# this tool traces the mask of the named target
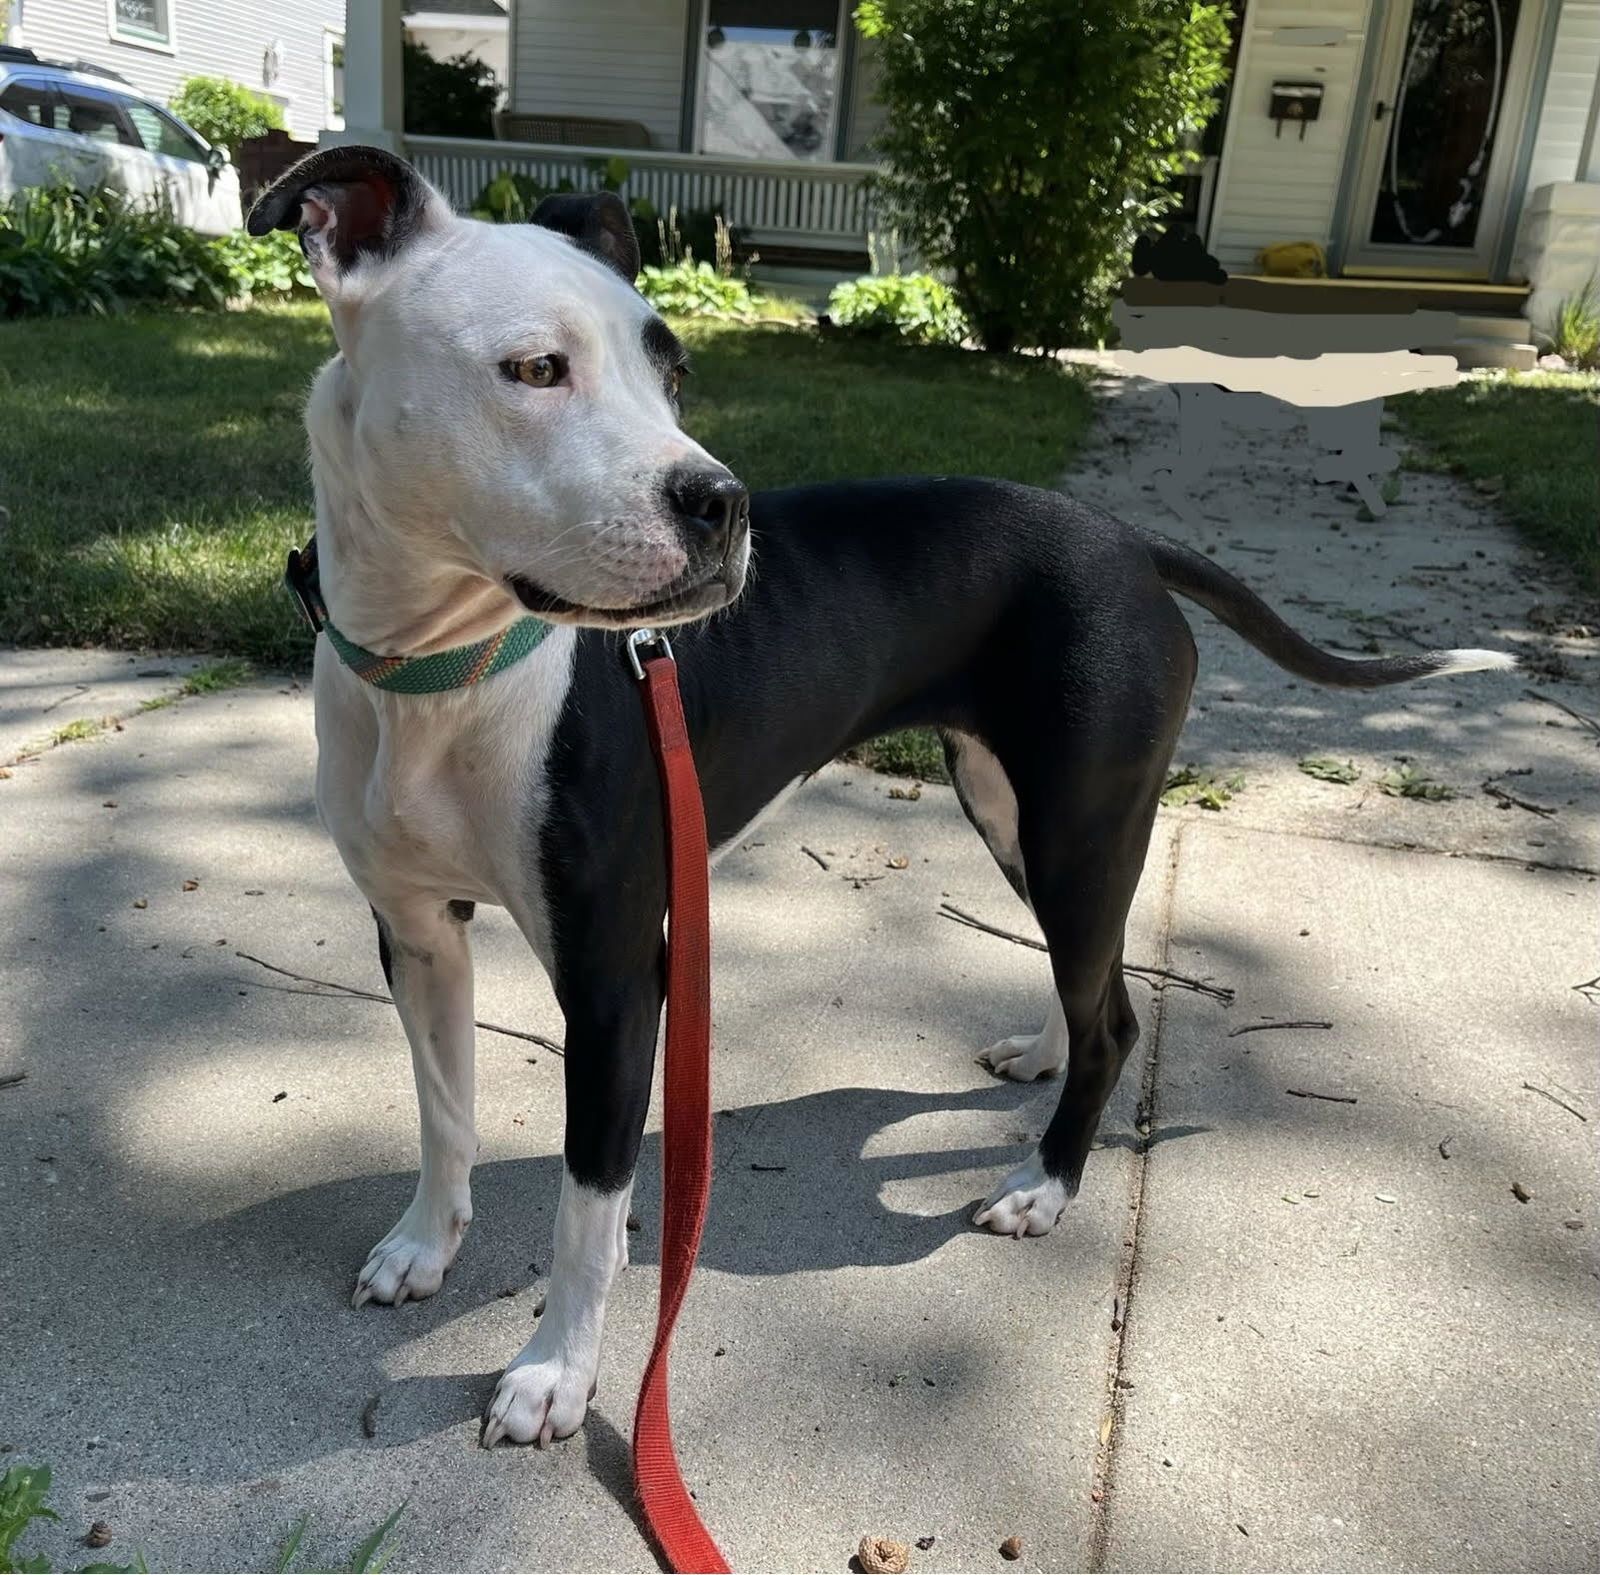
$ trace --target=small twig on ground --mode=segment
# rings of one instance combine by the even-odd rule
[[[1231,1004],[1236,992],[1230,987],[1214,985],[1196,978],[1154,966],[1123,963],[1124,972],[1140,978],[1154,989],[1170,984],[1202,994],[1225,1004]],[[940,915],[967,926],[1031,949],[1047,952],[1048,948],[1044,942],[988,923],[945,901],[938,910]]]
[[[395,1004],[391,996],[336,982],[303,975],[270,963],[251,954],[236,950],[234,956],[254,963],[276,974],[346,996],[389,1005]],[[564,1049],[560,1044],[541,1035],[475,1019],[475,1026],[484,1030],[534,1043],[557,1055],[564,1055]],[[317,990],[293,993],[317,994]]]
[[[1320,1020],[1286,1020],[1282,1021],[1269,1021],[1241,1026],[1229,1031],[1228,1037],[1234,1037],[1258,1031],[1289,1029],[1330,1029],[1334,1026],[1330,1021]]]
[[[1277,555],[1278,549],[1250,545],[1245,543],[1236,541],[1228,543],[1229,549],[1262,555]]]
[[[1587,1123],[1588,1116],[1547,1090],[1524,1080],[1523,1089],[1537,1093],[1567,1111],[1581,1121]]]
[[[1571,717],[1598,739],[1600,739],[1600,720],[1581,712],[1559,700],[1533,688],[1526,688],[1523,692],[1526,697],[1551,705]]]
[[[28,1073],[24,1070],[0,1076],[0,1088],[6,1088],[15,1086],[23,1082],[27,1077]]]
[[[1593,979],[1575,984],[1571,988],[1581,994],[1592,1004],[1600,1004],[1600,975]]]
[[[1358,1103],[1356,1096],[1341,1096],[1290,1088],[1285,1091],[1291,1096],[1322,1101],[1354,1105]]]
[[[88,692],[89,686],[85,684],[79,684],[70,692],[61,696],[56,700],[41,708],[40,714],[49,714],[68,701]]]
[[[1503,789],[1491,780],[1485,780],[1481,785],[1483,791],[1504,806],[1520,808],[1543,818],[1550,818],[1557,813],[1556,808],[1537,804],[1520,798]]]
[[[824,871],[829,871],[831,866],[828,860],[811,848],[802,843],[800,850],[819,865]]]

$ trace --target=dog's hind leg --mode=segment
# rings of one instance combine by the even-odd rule
[[[943,736],[946,760],[955,791],[967,818],[979,832],[1015,893],[1032,908],[1018,832],[1017,799],[1009,778],[994,752],[973,736],[948,730]],[[1058,997],[1052,995],[1046,1021],[1039,1033],[1012,1036],[985,1049],[977,1059],[993,1071],[1019,1082],[1058,1074],[1068,1062],[1068,1031]]]
[[[1034,1154],[1002,1181],[974,1216],[974,1222],[1003,1235],[1045,1234],[1080,1187],[1084,1166],[1103,1111],[1140,1031],[1121,972],[1125,922],[1141,874],[1162,774],[1156,770],[1152,781],[1126,787],[1124,799],[1110,789],[1094,806],[1068,805],[1052,794],[1031,808],[1026,790],[1020,831],[1030,890],[1037,916],[1048,942],[1058,1002],[1052,1021],[1066,1041],[1066,1075],[1058,1107]]]
[[[471,906],[428,900],[373,911],[378,927],[380,958],[411,1047],[421,1126],[421,1166],[415,1197],[395,1226],[375,1245],[359,1275],[353,1299],[357,1307],[371,1300],[396,1305],[436,1293],[455,1257],[472,1216],[469,1172],[475,1159],[473,976],[466,921]]]

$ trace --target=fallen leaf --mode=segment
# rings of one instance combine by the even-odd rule
[[[1375,1200],[1381,1203],[1388,1204],[1394,1204],[1397,1200],[1393,1195],[1385,1194],[1375,1194]]]
[[[198,890],[200,882],[196,879],[190,878],[183,881],[181,887],[182,891],[187,892]]]
[[[1513,1181],[1510,1189],[1513,1195],[1521,1202],[1525,1204],[1531,1201],[1533,1194],[1519,1181]]]
[[[148,904],[145,898],[134,899],[132,906],[136,909],[142,910],[147,908]]]
[[[1319,780],[1348,784],[1357,781],[1360,776],[1360,769],[1350,760],[1342,761],[1330,756],[1307,756],[1298,760],[1298,767],[1302,772]]]
[[[1013,1535],[1008,1537],[1000,1544],[999,1551],[1003,1558],[1013,1561],[1021,1557],[1023,1546],[1021,1536]]]
[[[1108,1413],[1102,1418],[1099,1429],[1100,1443],[1102,1447],[1108,1444],[1113,1430],[1113,1417]]]

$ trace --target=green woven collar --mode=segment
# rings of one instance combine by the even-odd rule
[[[285,580],[314,632],[325,633],[341,661],[363,682],[390,692],[413,694],[437,693],[476,684],[521,660],[541,644],[552,626],[534,616],[523,617],[498,633],[476,643],[417,657],[385,656],[353,643],[331,623],[320,590],[314,537],[303,550],[289,552]]]

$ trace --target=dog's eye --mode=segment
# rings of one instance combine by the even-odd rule
[[[546,354],[525,357],[502,363],[502,370],[508,377],[532,387],[543,389],[556,386],[566,379],[567,363],[563,356]]]

